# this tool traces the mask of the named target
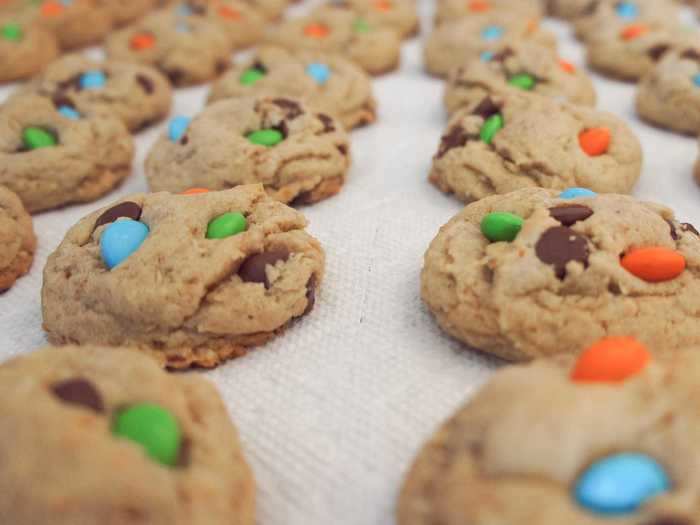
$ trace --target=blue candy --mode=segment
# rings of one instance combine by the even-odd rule
[[[480,60],[483,62],[488,62],[492,60],[495,54],[491,51],[483,51],[480,55]]]
[[[74,120],[78,120],[81,118],[81,114],[78,111],[71,107],[66,105],[59,106],[58,112],[65,117]]]
[[[183,137],[187,130],[191,121],[191,118],[186,116],[177,116],[170,120],[168,129],[168,133],[169,139],[173,142],[177,142]]]
[[[484,40],[491,41],[499,39],[503,36],[504,32],[503,28],[499,26],[488,26],[481,31],[481,36]]]
[[[700,73],[696,74],[692,77],[693,82],[696,86],[700,87]]]
[[[604,458],[591,465],[579,478],[574,489],[574,493],[577,503],[592,513],[608,516],[618,516],[632,513],[651,499],[671,489],[671,483],[664,469],[658,462],[646,455],[638,453],[622,453]]]
[[[596,197],[597,195],[596,193],[590,190],[583,188],[573,187],[575,188],[569,188],[560,193],[559,197],[563,199],[571,199],[583,197]]]
[[[326,64],[318,63],[310,63],[306,69],[306,73],[314,79],[319,85],[323,85],[327,82],[331,75],[330,68]]]
[[[622,18],[629,20],[635,19],[639,17],[639,9],[637,5],[631,2],[620,2],[615,7],[617,15]]]
[[[126,220],[119,220],[108,225],[102,234],[100,241],[100,248],[103,261],[109,269],[112,269],[121,263],[137,250],[149,235],[149,229],[144,223],[130,219]]]
[[[79,81],[81,89],[101,89],[105,85],[107,80],[105,75],[102,71],[96,70],[85,72],[81,77]]]

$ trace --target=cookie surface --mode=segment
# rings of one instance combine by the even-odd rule
[[[523,360],[555,354],[578,352],[601,337],[612,335],[632,335],[646,344],[671,349],[700,343],[700,328],[695,320],[700,307],[695,299],[700,283],[695,274],[700,260],[700,239],[692,225],[678,222],[668,208],[638,201],[631,197],[613,194],[571,198],[557,191],[533,188],[484,199],[471,204],[444,226],[427,250],[422,276],[422,297],[444,331],[470,346],[509,360]]]
[[[400,38],[395,31],[381,27],[376,27],[349,10],[337,7],[329,6],[316,9],[306,17],[291,19],[268,31],[267,39],[268,43],[286,48],[292,51],[309,50],[340,54],[355,62],[370,74],[377,75],[392,71],[398,67],[400,59]]]
[[[339,56],[313,51],[300,51],[293,53],[277,47],[266,47],[259,50],[253,57],[242,64],[236,66],[213,85],[208,102],[214,102],[222,99],[261,96],[298,98],[306,101],[322,112],[339,118],[346,130],[372,123],[376,117],[376,105],[369,77],[363,70],[350,61]]]
[[[2,66],[0,70],[0,83],[18,80],[30,77],[40,71],[59,54],[58,41],[52,33],[32,22],[27,17],[4,15],[0,15],[0,62]]]
[[[700,361],[697,347],[673,352],[668,360],[649,360],[636,372],[617,382],[581,380],[577,375],[580,363],[542,361],[525,366],[512,366],[497,372],[480,392],[453,415],[421,450],[404,483],[398,505],[398,525],[458,524],[489,525],[496,523],[553,525],[557,524],[602,525],[613,522],[624,524],[691,524],[698,514],[697,470],[691,466],[698,456],[696,443],[700,433],[700,414],[691,399],[697,398]],[[608,340],[614,351],[621,347],[614,341]]]
[[[614,115],[581,106],[562,103],[537,95],[512,91],[486,97],[456,113],[450,121],[434,158],[429,178],[440,190],[447,192],[466,202],[527,187],[540,187],[562,189],[573,186],[586,187],[598,192],[629,193],[641,174],[642,152],[639,141],[627,125]]]
[[[33,94],[25,94],[13,97],[0,106],[0,185],[6,186],[18,195],[27,209],[32,213],[74,203],[89,202],[107,193],[130,174],[134,148],[132,137],[121,120],[110,112],[95,111],[83,114],[59,101]]]
[[[414,36],[419,32],[419,21],[416,0],[342,0],[333,3],[334,6],[342,7],[350,10],[357,14],[359,18],[366,21],[371,26],[391,28],[403,38]]]
[[[583,70],[560,58],[552,49],[525,42],[505,46],[494,52],[469,62],[462,67],[454,69],[449,76],[444,98],[445,105],[450,115],[462,107],[474,106],[488,94],[508,90],[524,90],[562,101],[587,106],[595,106],[596,96],[591,79]]]
[[[171,131],[161,137],[151,150],[146,160],[146,176],[151,190],[178,192],[194,187],[221,190],[245,184],[262,183],[270,196],[284,203],[309,204],[337,194],[343,185],[350,163],[348,138],[341,125],[328,115],[316,112],[297,99],[258,97],[223,100],[209,106],[189,123],[183,133],[171,133],[176,121],[171,121]]]
[[[95,525],[103,523],[135,523],[191,525],[253,525],[255,509],[255,492],[253,476],[243,456],[236,429],[230,421],[226,408],[213,385],[199,376],[166,374],[150,359],[131,350],[85,346],[45,349],[11,360],[0,366],[0,414],[5,424],[0,432],[0,454],[4,467],[0,476],[0,520],[17,525],[48,523],[59,525]],[[129,426],[138,422],[141,432]],[[161,441],[153,443],[155,432]],[[51,430],[37,433],[38,428]]]
[[[546,7],[547,14],[554,17],[562,18],[568,20],[574,20],[582,16],[590,14],[596,3],[589,0],[545,0],[544,4]]]
[[[52,343],[101,344],[136,347],[170,368],[197,366],[212,367],[227,359],[243,355],[249,349],[267,342],[285,329],[291,321],[310,312],[314,303],[315,292],[323,277],[324,255],[319,243],[304,231],[306,221],[302,214],[267,197],[261,185],[250,185],[226,191],[184,195],[161,193],[134,196],[89,215],[72,228],[56,251],[50,256],[45,267],[42,300],[44,327]],[[125,252],[111,242],[112,235],[121,231],[129,235],[131,251]]]
[[[458,19],[468,17],[478,17],[485,14],[511,12],[515,11],[525,17],[532,18],[541,17],[544,13],[541,5],[538,0],[521,0],[517,2],[513,2],[509,0],[441,0],[436,4],[435,24],[438,25]]]
[[[258,10],[269,20],[277,20],[281,18],[289,3],[289,0],[244,0],[248,5]]]
[[[172,101],[172,90],[169,82],[159,71],[149,66],[138,64],[115,61],[99,62],[77,54],[65,56],[49,65],[38,77],[22,88],[21,92],[30,92],[37,93],[73,107],[79,112],[89,112],[97,110],[110,111],[118,115],[130,130],[138,131],[160,121],[168,114]]]
[[[31,6],[26,8],[36,23],[53,33],[56,37],[61,48],[65,50],[75,49],[98,43],[106,36],[113,27],[112,16],[109,9],[102,5],[99,5],[98,0],[73,0],[67,1],[45,0],[41,2],[32,2]]]
[[[631,24],[644,25],[667,25],[671,26],[676,25],[680,22],[678,5],[672,0],[628,0],[616,1],[604,0],[593,4],[592,8],[583,16],[577,18],[574,25],[577,36],[585,40],[599,31],[601,27],[610,26],[620,29]]]
[[[144,16],[157,7],[160,3],[165,3],[160,0],[131,0],[119,2],[112,0],[97,0],[97,5],[108,10],[113,22],[117,26],[121,26],[126,25]]]
[[[33,260],[36,247],[36,238],[34,234],[31,217],[24,208],[19,198],[7,188],[0,186],[0,293],[10,288],[18,278],[28,272]]]

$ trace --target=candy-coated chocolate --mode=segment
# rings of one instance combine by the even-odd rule
[[[252,85],[265,76],[265,73],[259,69],[253,67],[245,70],[240,76],[239,80],[242,85]]]
[[[685,270],[686,264],[685,257],[678,251],[664,247],[645,247],[631,250],[622,257],[621,264],[627,271],[640,278],[648,282],[656,283],[674,279],[680,275]]]
[[[604,154],[609,150],[611,139],[611,133],[609,129],[604,127],[598,127],[594,128],[590,128],[581,132],[579,135],[579,144],[582,150],[589,156],[596,157]]]
[[[80,113],[74,108],[70,106],[63,105],[58,108],[58,112],[65,117],[74,120],[79,120],[81,117]]]
[[[509,79],[508,83],[513,86],[519,88],[523,90],[531,90],[536,86],[536,81],[534,77],[526,73],[522,73],[515,75]]]
[[[608,337],[600,340],[581,353],[571,373],[571,379],[576,382],[587,383],[620,383],[638,374],[645,369],[651,360],[651,354],[647,348],[633,337],[626,336],[624,337]]]
[[[28,150],[33,150],[48,147],[56,146],[58,142],[56,135],[52,131],[37,127],[29,127],[24,129],[22,139],[24,147]]]
[[[596,197],[597,193],[585,188],[573,187],[575,188],[569,188],[563,191],[558,196],[563,199],[572,199],[586,197]]]
[[[331,75],[330,69],[327,64],[317,63],[310,63],[306,69],[306,73],[310,76],[315,80],[318,85],[323,85],[327,82]]]
[[[167,410],[155,404],[143,403],[129,407],[116,415],[112,431],[115,436],[135,442],[142,446],[149,457],[165,466],[175,466],[178,460],[182,441],[182,433],[176,418]]]
[[[23,31],[20,25],[16,24],[5,24],[0,29],[0,35],[4,40],[17,42],[22,40],[23,36]]]
[[[480,131],[480,139],[487,144],[491,144],[492,141],[497,132],[502,128],[504,124],[504,120],[501,114],[496,114],[487,118],[483,125]]]
[[[89,90],[90,89],[100,89],[104,87],[107,81],[106,75],[101,71],[96,70],[92,71],[89,71],[80,76],[79,83],[81,88]]]
[[[258,145],[269,147],[275,146],[284,140],[284,136],[281,131],[274,129],[265,129],[252,132],[246,136],[251,143]]]
[[[140,247],[149,235],[149,228],[142,222],[127,219],[125,220],[119,220],[108,225],[103,232],[100,241],[100,249],[102,258],[107,268],[112,269],[120,264],[140,248]]]
[[[188,128],[191,121],[190,117],[180,115],[172,118],[168,126],[168,137],[172,142],[176,142],[180,141],[187,131]]]
[[[206,236],[209,239],[222,239],[245,232],[247,228],[247,221],[243,214],[236,212],[227,212],[212,220],[208,225]]]
[[[485,215],[481,222],[481,230],[484,236],[491,242],[510,242],[514,240],[522,228],[524,222],[522,218],[514,214],[506,212],[493,212]]]

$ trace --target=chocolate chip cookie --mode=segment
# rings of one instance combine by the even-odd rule
[[[361,19],[366,20],[371,26],[391,28],[403,38],[408,38],[417,35],[419,31],[419,20],[416,0],[342,0],[333,2],[334,6],[351,10]]]
[[[134,195],[89,215],[71,228],[57,250],[49,256],[44,272],[42,303],[44,326],[50,341],[56,344],[98,344],[136,347],[170,368],[213,367],[227,359],[240,356],[280,334],[292,321],[309,313],[314,305],[316,289],[321,284],[324,268],[324,253],[318,242],[305,232],[306,220],[302,214],[268,197],[261,185],[250,185],[220,192],[191,191],[181,195],[162,193]]]
[[[31,6],[27,8],[31,13],[32,18],[41,26],[54,33],[61,48],[65,50],[71,50],[99,43],[109,33],[113,26],[111,11],[103,5],[99,5],[97,0],[44,0],[42,1],[33,1]]]
[[[629,336],[603,339],[586,350],[578,360],[543,360],[532,364],[508,367],[496,373],[480,392],[453,415],[422,449],[406,478],[398,504],[398,525],[455,524],[490,525],[495,523],[553,525],[568,523],[580,525],[628,524],[675,525],[694,523],[700,509],[698,502],[697,440],[700,436],[700,415],[693,400],[700,396],[700,359],[697,347],[673,351],[664,347],[645,346]],[[656,352],[670,352],[669,359],[651,356]]]
[[[90,202],[106,194],[130,174],[134,148],[131,135],[121,120],[111,112],[100,111],[80,112],[66,102],[34,94],[14,96],[0,107],[0,185],[6,186],[18,195],[27,209],[32,213],[74,203]]]
[[[0,293],[10,288],[17,279],[29,271],[33,260],[36,247],[36,238],[34,234],[31,217],[25,209],[17,195],[0,185]]]
[[[390,29],[373,24],[349,10],[332,6],[323,6],[304,17],[291,19],[268,31],[268,43],[286,48],[291,51],[308,50],[340,54],[355,62],[370,74],[377,75],[392,71],[398,67],[400,59],[400,39],[397,33]]]
[[[173,118],[168,131],[153,147],[145,162],[146,175],[151,190],[178,192],[194,187],[220,190],[251,183],[262,183],[270,196],[284,203],[310,204],[334,195],[342,188],[350,163],[348,138],[340,123],[326,114],[316,112],[298,100],[289,98],[258,97],[223,100],[209,106],[191,122],[183,116]]]
[[[289,3],[289,0],[244,0],[247,4],[260,12],[269,20],[279,20],[282,16]]]
[[[235,428],[214,385],[198,375],[166,374],[150,359],[132,350],[94,346],[70,346],[63,348],[47,348],[13,359],[0,366],[0,416],[5,423],[0,434],[0,459],[4,465],[0,477],[0,519],[14,525],[52,524],[57,525],[88,525],[104,523],[138,523],[182,525],[254,525],[255,487],[252,472],[245,460]]]
[[[642,152],[638,139],[623,121],[611,114],[575,105],[558,102],[538,95],[515,92],[495,95],[488,95],[477,103],[466,107],[454,115],[450,121],[434,158],[429,179],[440,189],[468,202],[526,187],[539,187],[562,189],[572,186],[583,186],[599,192],[629,193],[641,174]]]
[[[426,252],[422,278],[422,297],[444,331],[471,347],[514,361],[579,351],[604,336],[632,335],[645,344],[670,350],[700,344],[700,327],[696,321],[699,309],[696,298],[700,289],[697,269],[700,265],[700,238],[693,225],[676,220],[671,210],[660,205],[640,202],[629,196],[594,193],[587,189],[573,188],[563,191],[530,188],[473,202],[443,227]]]
[[[656,26],[671,26],[679,24],[679,8],[673,0],[622,0],[618,1],[606,0],[598,0],[592,4],[592,8],[584,15],[575,20],[575,31],[577,36],[585,40],[590,36],[598,32],[601,27],[612,26],[621,29],[630,24],[638,24]]]
[[[495,53],[498,49],[516,42],[528,41],[556,50],[556,40],[553,34],[539,27],[539,18],[527,18],[512,12],[490,12],[482,16],[462,18],[452,22],[445,23],[435,29],[428,38],[424,50],[424,62],[426,70],[433,75],[444,77],[454,68],[461,66],[470,61]]]
[[[444,99],[448,112],[453,113],[463,107],[474,106],[487,95],[495,91],[521,90],[538,94],[562,101],[585,106],[595,106],[596,96],[592,81],[582,69],[575,67],[572,63],[562,59],[550,48],[523,41],[507,45],[453,70],[449,76]]]
[[[0,83],[24,79],[32,76],[40,71],[57,56],[59,52],[57,40],[53,34],[25,17],[19,17],[0,14],[0,65]]]
[[[162,120],[169,112],[172,101],[172,91],[169,81],[155,68],[144,65],[110,60],[103,62],[92,60],[82,55],[74,54],[65,56],[49,65],[40,75],[22,89],[21,93],[32,92],[51,98],[57,105],[74,108],[78,113],[89,113],[95,110],[111,111],[121,118],[128,128],[133,131],[141,130]]]
[[[114,24],[119,27],[126,25],[135,21],[144,16],[160,5],[166,3],[161,0],[130,0],[126,1],[104,0],[97,0],[97,5],[108,10]]]
[[[561,18],[572,21],[582,16],[590,14],[597,4],[597,0],[544,0],[544,4],[549,15],[554,17]]]
[[[535,18],[540,17],[544,14],[541,3],[537,0],[519,0],[517,3],[510,0],[441,0],[436,4],[435,24],[439,25],[446,22],[450,22],[465,17],[475,18],[482,15],[494,13],[517,12],[522,16],[529,18]]]
[[[372,93],[370,79],[364,71],[352,62],[340,56],[321,52],[307,51],[290,52],[278,47],[266,47],[260,49],[253,57],[241,64],[234,67],[217,82],[213,86],[209,96],[209,102],[214,102],[222,99],[261,96],[265,95],[276,98],[292,97],[304,100],[321,112],[337,117],[347,129],[372,123],[376,117],[376,103]]]

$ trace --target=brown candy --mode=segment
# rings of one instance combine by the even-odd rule
[[[92,383],[85,379],[81,378],[75,378],[54,384],[51,389],[56,396],[68,404],[81,406],[92,410],[99,413],[104,411],[104,405],[101,396]]]
[[[563,279],[566,275],[566,264],[572,261],[580,262],[586,267],[588,263],[589,250],[587,240],[570,228],[563,226],[557,227],[553,227],[544,232],[536,244],[535,248],[535,252],[537,256],[542,262],[553,266],[556,275],[559,279]]]

